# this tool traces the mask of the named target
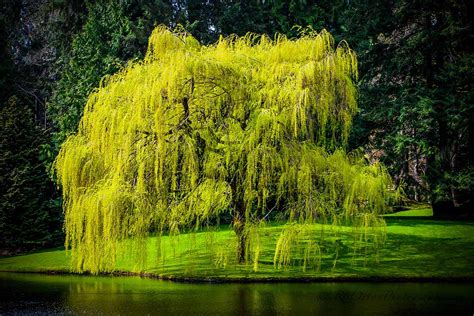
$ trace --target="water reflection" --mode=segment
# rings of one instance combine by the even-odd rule
[[[246,315],[250,314],[295,315],[302,314],[339,315],[350,314],[363,315],[396,314],[458,314],[463,313],[471,315],[474,310],[474,284],[384,283],[308,283],[244,284],[196,284],[178,283],[133,277],[50,276],[44,275],[0,273],[0,314],[63,314],[180,315]]]

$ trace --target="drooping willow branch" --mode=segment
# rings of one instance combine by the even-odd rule
[[[274,40],[253,34],[242,37],[221,38],[215,45],[202,46],[189,34],[158,27],[151,35],[145,60],[130,65],[115,75],[103,80],[99,89],[90,95],[77,133],[69,137],[63,145],[55,163],[58,179],[63,191],[65,216],[66,246],[72,250],[73,270],[97,272],[113,270],[117,253],[122,241],[129,239],[143,240],[150,231],[177,234],[184,229],[195,227],[225,212],[230,212],[240,241],[241,259],[247,258],[252,250],[255,269],[258,263],[257,245],[259,221],[269,212],[268,202],[277,212],[285,212],[289,222],[307,225],[321,219],[353,218],[370,215],[377,225],[376,215],[383,211],[390,196],[387,190],[390,180],[384,168],[377,164],[369,165],[360,157],[347,155],[344,150],[353,117],[357,110],[356,91],[353,80],[357,78],[357,63],[355,53],[344,44],[336,47],[330,33],[305,30],[299,39],[291,40],[280,34]],[[303,235],[301,226],[290,225],[295,232],[285,231],[277,245],[275,260],[277,266],[288,261],[292,241]],[[312,243],[307,254],[319,253],[319,245]],[[146,243],[141,242],[139,252],[146,254]]]

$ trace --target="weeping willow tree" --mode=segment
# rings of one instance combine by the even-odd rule
[[[351,120],[357,109],[354,81],[357,77],[357,61],[354,53],[344,41],[336,46],[330,34],[325,31],[302,30],[300,38],[293,40],[279,34],[273,39],[255,34],[222,38],[214,45],[204,46],[184,31],[158,27],[151,35],[146,56],[143,61],[133,63],[115,75],[103,79],[99,88],[89,96],[77,134],[70,136],[63,145],[55,163],[58,180],[63,189],[66,239],[66,247],[72,249],[73,271],[108,271],[114,268],[118,250],[124,240],[135,240],[140,253],[146,252],[146,238],[150,232],[176,235],[183,231],[201,227],[226,212],[230,212],[237,241],[236,252],[239,263],[250,259],[258,263],[258,229],[273,211],[284,213],[288,222],[279,239],[275,251],[275,266],[288,263],[292,246],[311,223],[321,221],[335,225],[348,218],[367,235],[368,228],[384,225],[378,216],[384,209],[389,198],[390,179],[383,167],[377,164],[368,165],[361,156],[346,154],[344,149],[351,126]],[[306,250],[308,260],[318,249],[314,244]]]

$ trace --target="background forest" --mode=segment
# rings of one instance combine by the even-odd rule
[[[432,203],[435,216],[473,215],[472,201],[474,178],[474,107],[473,72],[474,64],[471,1],[389,0],[385,1],[343,0],[326,1],[292,0],[209,1],[197,0],[136,0],[94,1],[68,0],[0,0],[0,249],[3,254],[63,244],[61,197],[51,178],[51,165],[65,137],[76,131],[87,96],[98,86],[102,77],[116,72],[130,61],[142,58],[146,50],[148,37],[155,25],[163,24],[172,27],[180,24],[204,44],[215,42],[220,35],[255,33],[297,35],[294,25],[309,26],[318,31],[325,28],[339,41],[346,40],[357,53],[359,61],[359,112],[355,119],[348,150],[362,150],[370,161],[380,160],[388,167],[396,186],[401,186],[410,200]]]

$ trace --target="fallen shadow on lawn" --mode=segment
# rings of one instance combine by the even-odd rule
[[[413,217],[384,217],[388,227],[389,226],[393,225],[408,226],[416,226],[431,225],[450,226],[465,225],[470,226],[474,226],[474,220],[452,220],[440,219],[432,217],[415,218]]]
[[[474,277],[474,267],[472,264],[472,258],[474,258],[474,244],[472,240],[461,238],[443,238],[415,236],[391,233],[388,237],[386,243],[379,254],[382,259],[376,269],[380,273],[387,275],[398,276],[402,275],[411,276],[430,276],[435,277],[464,276]]]

